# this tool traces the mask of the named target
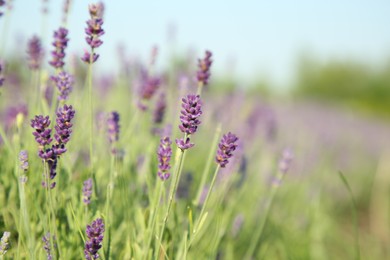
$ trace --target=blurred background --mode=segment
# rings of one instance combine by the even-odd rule
[[[276,1],[203,1],[186,2],[172,0],[168,1],[112,1],[106,3],[104,44],[99,51],[104,59],[98,66],[102,69],[115,71],[119,67],[118,52],[130,59],[147,59],[153,47],[157,45],[159,54],[157,64],[162,68],[175,57],[179,60],[189,56],[195,58],[200,57],[206,48],[214,53],[213,81],[227,81],[224,85],[232,87],[263,89],[273,93],[312,97],[361,106],[365,110],[373,109],[380,114],[387,114],[389,110],[390,50],[390,35],[388,30],[390,2],[384,0],[343,2],[333,0],[324,2],[318,1],[301,0],[288,3]],[[5,55],[12,53],[16,50],[23,56],[27,40],[34,34],[44,35],[45,50],[48,50],[53,31],[62,23],[64,1],[44,0],[40,1],[14,0],[12,4],[13,12],[3,23],[7,23],[7,29],[2,28],[2,38],[8,38],[4,44]],[[85,22],[88,18],[87,6],[91,1],[71,1],[67,25],[70,31],[69,50],[75,54],[80,55],[86,47],[84,36]]]

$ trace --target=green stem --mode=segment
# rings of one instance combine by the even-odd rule
[[[283,180],[284,176],[283,172],[279,172],[276,178],[276,182],[272,185],[271,190],[270,196],[266,203],[265,208],[263,215],[263,218],[262,218],[257,230],[255,230],[255,234],[253,235],[253,239],[250,240],[250,244],[244,258],[244,260],[250,260],[255,252],[257,246],[262,234],[272,205],[273,200],[280,186],[280,182]]]
[[[154,231],[156,224],[156,217],[159,207],[160,201],[161,201],[163,186],[164,182],[160,180],[156,180],[158,181],[158,191],[156,192],[155,199],[154,197],[152,208],[153,206],[153,211],[150,218],[149,219],[148,223],[149,233],[147,237],[147,241],[145,249],[145,259],[148,259],[148,255]]]
[[[218,164],[214,173],[211,184],[204,202],[199,216],[194,226],[194,230],[193,230],[191,238],[188,244],[188,249],[190,248],[195,238],[198,233],[201,226],[200,225],[203,221],[203,217],[205,213],[205,210],[207,206],[213,188],[215,184],[216,178],[220,168],[220,165]]]
[[[204,186],[206,182],[208,174],[207,176],[207,174],[210,170],[213,160],[217,146],[218,141],[221,131],[221,124],[219,124],[215,132],[214,138],[212,142],[211,148],[209,153],[207,162],[202,174],[202,176],[200,184],[198,188],[197,194],[195,198],[194,202],[196,206],[200,204],[200,201]]]
[[[87,82],[88,80],[89,98],[89,103],[90,123],[90,129],[89,142],[90,158],[90,162],[91,172],[90,174],[92,178],[93,176],[94,167],[93,147],[93,121],[94,123],[93,116],[93,100],[92,81],[92,75],[93,57],[94,51],[92,47],[90,57],[90,62],[88,68],[88,77]],[[96,186],[96,183],[94,183],[94,186]],[[94,177],[93,180],[95,180]]]
[[[198,84],[197,95],[201,96],[203,88],[204,87],[203,82],[198,82]]]
[[[158,247],[162,241],[166,225],[172,205],[176,192],[180,178],[181,174],[182,165],[184,160],[185,150],[181,150],[180,148],[177,148],[177,153],[175,154],[179,153],[179,157],[177,162],[175,165],[174,177],[173,184],[170,190],[168,206],[167,209],[163,222],[158,238],[160,241],[157,242]],[[185,133],[184,140],[186,140],[187,136]],[[159,250],[156,250],[155,254],[157,254]]]

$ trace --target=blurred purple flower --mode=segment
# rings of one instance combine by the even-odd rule
[[[27,51],[29,64],[30,69],[34,70],[38,70],[40,68],[43,56],[43,52],[41,44],[41,40],[36,36],[33,36],[28,42],[28,47]]]
[[[165,114],[166,106],[166,97],[164,92],[162,92],[159,97],[153,114],[153,123],[156,124],[160,124],[164,121],[163,120]]]
[[[94,221],[93,221],[91,225],[87,225],[86,230],[87,237],[88,239],[85,244],[84,255],[85,253],[85,259],[90,260],[94,259],[98,259],[99,257],[98,251],[102,246],[104,236],[104,232],[105,230],[103,220],[99,218]]]
[[[3,65],[0,61],[0,87],[2,87],[4,83],[5,79],[2,75],[3,67]]]
[[[279,161],[279,169],[283,174],[287,173],[287,172],[289,169],[290,168],[293,157],[293,154],[291,149],[289,148],[285,148],[282,153],[282,155]]]
[[[52,60],[48,63],[57,69],[60,68],[62,69],[64,65],[65,49],[69,40],[67,37],[69,31],[65,28],[61,27],[56,31],[54,31],[54,40],[52,44],[55,48],[55,50],[51,52],[52,56]]]
[[[108,114],[107,124],[108,138],[110,143],[113,143],[119,140],[119,135],[120,127],[119,123],[120,117],[119,113],[115,111],[112,112]]]
[[[6,4],[4,0],[0,0],[0,8]],[[0,11],[0,18],[3,14],[4,13]]]
[[[9,238],[10,240],[11,233],[7,231],[5,231],[2,236],[0,242],[0,256],[3,257],[9,249],[10,247],[10,243]]]
[[[73,76],[64,71],[62,71],[56,76],[52,76],[51,78],[55,83],[60,93],[59,94],[58,99],[59,101],[63,101],[67,100],[69,95],[72,90],[74,82],[74,80]]]
[[[52,239],[53,247],[56,248],[57,246],[55,240],[56,240],[55,236],[51,236],[51,235],[48,231],[42,238],[42,240],[44,243],[43,247],[45,251],[47,256],[47,260],[49,260],[53,259],[53,255],[52,255],[50,243],[50,239]]]
[[[218,148],[216,158],[216,162],[223,168],[228,164],[229,160],[232,156],[232,152],[237,148],[237,145],[238,137],[230,132],[227,134],[223,135],[223,136],[218,146]]]
[[[93,183],[92,178],[90,178],[85,181],[84,180],[82,192],[83,192],[83,200],[84,204],[89,205],[91,201],[92,191],[93,187]]]
[[[150,100],[158,89],[161,84],[161,77],[157,76],[153,76],[149,75],[147,71],[145,69],[141,69],[141,75],[140,90],[139,88],[141,98],[144,100]]]
[[[20,167],[23,171],[27,171],[29,167],[28,158],[28,152],[26,150],[22,150],[21,152],[20,150],[19,157]]]
[[[158,159],[158,175],[162,181],[166,180],[170,177],[170,173],[169,171],[171,167],[170,164],[172,153],[171,145],[172,143],[169,137],[163,137],[165,138],[161,138],[159,147],[157,151]]]
[[[212,58],[212,53],[209,51],[207,51],[206,50],[204,59],[198,59],[198,65],[197,78],[198,82],[204,85],[207,85],[209,80],[210,74],[210,68],[212,63],[211,56]]]

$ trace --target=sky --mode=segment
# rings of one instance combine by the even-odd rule
[[[228,73],[243,82],[263,78],[282,86],[287,85],[291,81],[296,70],[298,57],[303,54],[310,54],[323,61],[334,59],[350,59],[375,64],[388,62],[390,55],[390,1],[367,0],[335,0],[319,1],[313,0],[277,1],[247,0],[238,1],[228,0],[207,0],[190,1],[168,0],[163,1],[151,0],[137,1],[125,0],[104,1],[106,8],[104,29],[106,33],[103,37],[104,44],[98,50],[101,56],[99,66],[104,69],[115,68],[118,62],[116,51],[119,44],[123,45],[130,56],[140,56],[146,61],[153,46],[159,46],[159,63],[164,64],[172,50],[183,55],[192,50],[194,57],[202,57],[206,49],[212,51],[214,56],[213,73],[221,76]],[[47,48],[52,40],[52,32],[60,26],[63,0],[48,0],[48,16],[43,18],[41,12],[44,0],[13,0],[13,9],[8,21],[10,26],[4,33],[5,18],[0,19],[1,38],[8,37],[6,50],[23,49],[21,43],[34,34],[43,35]],[[82,53],[87,47],[84,38],[85,22],[88,18],[88,5],[92,1],[78,0],[72,4],[69,19],[70,41],[69,46],[70,52]]]

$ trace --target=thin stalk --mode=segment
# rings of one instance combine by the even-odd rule
[[[105,220],[105,224],[107,228],[107,232],[109,235],[107,250],[105,257],[110,260],[110,244],[111,238],[110,240],[111,221],[111,217],[110,215],[112,210],[111,207],[112,203],[111,203],[114,184],[114,175],[116,156],[113,154],[111,154],[111,164],[110,177],[110,181],[107,187],[107,196],[105,214],[106,212]]]
[[[212,143],[210,151],[208,157],[207,162],[203,171],[201,181],[198,188],[197,194],[195,198],[194,203],[196,206],[200,204],[201,197],[207,178],[207,173],[211,171],[210,170],[217,147],[218,140],[221,132],[221,124],[219,124],[216,129],[214,137]]]
[[[191,238],[188,244],[188,251],[191,246],[200,228],[200,224],[202,223],[203,217],[205,213],[205,210],[207,206],[210,196],[212,192],[213,187],[214,187],[217,175],[220,169],[220,165],[218,164],[214,173],[211,184],[204,202],[199,216],[194,226],[194,227]]]
[[[266,203],[265,208],[263,215],[263,218],[262,218],[257,230],[255,230],[253,237],[254,238],[250,240],[250,244],[244,258],[244,260],[248,260],[252,259],[253,254],[255,253],[256,247],[260,239],[262,234],[269,214],[272,204],[274,198],[280,186],[280,183],[283,179],[285,175],[281,172],[279,172],[277,176],[277,181],[272,185],[271,190],[270,196]]]
[[[50,188],[49,183],[49,179],[48,166],[46,162],[44,162],[44,175],[46,186],[45,184],[46,202],[46,213],[48,220],[47,224],[50,235],[49,243],[50,245],[50,250],[53,254],[54,252],[54,245],[53,232],[51,224],[52,224],[51,219],[51,204],[50,191],[49,193]]]
[[[179,153],[179,157],[177,162],[175,165],[174,177],[173,184],[171,187],[169,197],[168,205],[166,213],[163,222],[158,238],[160,241],[156,244],[162,243],[162,240],[166,225],[172,205],[176,192],[181,174],[182,165],[184,160],[185,150],[184,151],[179,148],[177,148],[177,153]],[[188,137],[185,133],[184,140]],[[157,253],[160,250],[156,250],[156,255]]]
[[[93,121],[94,123],[93,116],[93,104],[92,79],[92,75],[93,57],[94,51],[92,47],[90,57],[90,61],[88,67],[88,78],[87,78],[89,93],[89,104],[90,120],[90,124],[89,128],[90,128],[89,142],[90,158],[90,162],[91,172],[90,174],[92,178],[93,176],[94,167],[93,147]],[[94,186],[96,186],[96,183],[94,183]],[[95,178],[92,179],[95,180]]]
[[[359,236],[359,227],[357,209],[357,205],[355,200],[353,194],[352,190],[346,178],[342,172],[340,170],[339,172],[339,176],[349,193],[351,201],[352,211],[353,220],[355,231],[355,259],[359,260],[360,259],[360,255]]]
[[[201,96],[204,85],[203,82],[199,81],[198,84],[197,95]]]
[[[156,192],[155,199],[154,197],[152,208],[153,206],[153,211],[151,215],[151,217],[149,217],[148,225],[149,229],[149,233],[147,237],[146,249],[145,258],[146,259],[148,259],[148,255],[154,231],[156,224],[156,217],[159,207],[160,202],[162,197],[162,193],[163,187],[164,182],[160,180],[156,180],[158,181],[157,189],[159,190]]]

